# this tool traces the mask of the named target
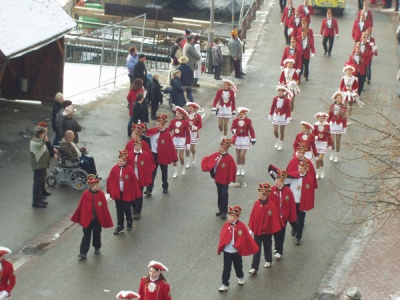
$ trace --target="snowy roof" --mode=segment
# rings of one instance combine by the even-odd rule
[[[0,50],[6,58],[10,58],[17,57],[41,47],[56,40],[72,29],[76,27],[76,23],[74,21],[55,0],[13,0],[9,1],[2,1],[0,8]]]

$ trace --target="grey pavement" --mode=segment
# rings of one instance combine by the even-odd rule
[[[170,269],[166,276],[171,285],[173,298],[225,299],[338,299],[344,290],[353,284],[368,289],[354,271],[359,269],[357,264],[350,265],[363,255],[372,239],[362,229],[343,225],[352,219],[352,213],[334,192],[333,183],[343,180],[338,169],[365,168],[342,162],[335,166],[326,161],[326,179],[320,180],[316,208],[307,215],[303,245],[296,247],[288,233],[285,245],[285,254],[281,262],[274,262],[271,269],[261,270],[255,278],[246,277],[246,286],[238,287],[232,271],[230,290],[224,294],[218,293],[222,268],[222,258],[216,255],[219,231],[223,222],[215,217],[216,197],[215,185],[207,173],[202,173],[198,164],[189,170],[184,177],[173,180],[170,172],[170,193],[163,196],[158,177],[152,197],[145,199],[142,221],[135,222],[133,231],[117,237],[112,235],[112,230],[104,230],[101,256],[90,255],[86,261],[79,261],[77,257],[79,244],[82,235],[80,227],[68,221],[79,200],[80,193],[66,186],[57,186],[49,189],[53,194],[49,199],[49,208],[39,211],[31,209],[31,192],[32,174],[29,163],[29,139],[23,138],[23,131],[49,115],[52,107],[2,102],[0,123],[2,127],[0,174],[3,195],[0,203],[1,243],[19,254],[12,258],[21,266],[17,271],[17,285],[13,292],[13,299],[112,299],[119,290],[137,289],[140,278],[145,275],[148,261],[155,259],[164,262]],[[302,92],[298,97],[292,123],[287,129],[284,150],[279,153],[273,149],[272,126],[266,120],[279,73],[279,63],[283,47],[282,29],[279,25],[279,9],[272,0],[264,9],[270,13],[260,32],[260,36],[248,65],[246,78],[239,86],[237,105],[248,107],[256,129],[257,144],[248,151],[246,175],[238,180],[248,187],[230,189],[230,204],[241,204],[244,210],[241,219],[246,223],[255,197],[258,182],[271,181],[266,172],[269,162],[284,168],[292,154],[291,144],[300,120],[312,122],[315,112],[325,109],[342,76],[341,69],[351,51],[350,28],[356,13],[354,4],[348,4],[345,17],[339,20],[341,31],[340,39],[335,41],[332,58],[323,57],[320,41],[316,36],[317,57],[311,62],[310,81],[300,85]],[[96,161],[100,174],[105,178],[116,159],[118,151],[128,140],[126,136],[127,111],[126,106],[126,90],[120,90],[112,95],[78,108],[77,117],[84,128],[80,138],[87,144]],[[367,105],[374,105],[374,97],[384,85],[391,95],[396,93],[397,83],[393,81],[398,68],[386,57],[394,57],[396,52],[392,30],[394,26],[386,15],[374,13],[374,31],[379,47],[379,58],[374,62],[372,86],[366,86]],[[211,75],[204,74],[200,81],[201,87],[194,92],[195,100],[205,108],[206,115],[198,149],[198,158],[218,150],[219,137],[215,118],[211,116],[209,107],[218,87]],[[363,129],[353,125],[345,138],[364,133]],[[311,26],[317,34],[322,14],[317,14],[312,21]],[[379,251],[393,251],[395,245],[379,247]],[[375,282],[382,283],[378,272],[370,271],[369,276],[377,275]],[[244,272],[249,268],[251,258],[244,259]],[[166,106],[160,110],[172,116],[170,109]],[[356,110],[355,117],[363,117],[363,111]],[[114,205],[111,201],[110,210],[115,217]],[[354,155],[344,149],[343,156]],[[375,263],[373,268],[379,268],[381,264]],[[365,299],[378,299],[368,295]]]

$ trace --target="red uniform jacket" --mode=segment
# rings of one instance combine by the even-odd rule
[[[153,127],[155,128],[151,128],[146,131],[146,136],[150,137],[151,138],[155,135],[159,133],[159,135],[156,142],[157,144],[157,162],[155,163],[160,164],[167,165],[172,163],[178,161],[177,154],[173,143],[172,138],[167,130],[161,131],[159,131],[157,127]]]
[[[142,150],[142,153],[138,154],[131,150],[128,154],[128,165],[132,167],[135,172],[135,165],[137,168],[138,173],[136,177],[137,177],[140,186],[143,187],[151,185],[152,181],[152,174],[154,170],[155,166],[154,161],[152,154],[147,153]],[[135,159],[136,155],[138,157],[135,164]]]
[[[289,22],[288,27],[292,29],[292,30],[289,36],[294,37],[296,37],[296,35],[298,31],[298,29],[302,27],[301,18],[301,17],[299,14],[298,16],[294,15],[290,18]]]
[[[140,93],[144,93],[144,89],[142,88],[138,90],[132,91],[131,88],[127,96],[128,105],[129,111],[129,115],[132,116],[133,106],[136,100],[138,94]]]
[[[343,128],[347,128],[347,120],[346,116],[347,106],[343,104],[339,104],[333,103],[330,107],[328,120],[326,120],[330,123],[342,124]]]
[[[6,291],[10,294],[15,285],[16,281],[16,277],[15,277],[13,265],[8,261],[7,260],[3,260],[0,264],[2,264],[2,271],[0,271],[0,291]]]
[[[197,133],[197,137],[199,137],[199,131],[202,127],[202,119],[201,115],[197,113],[193,113],[188,116],[187,120],[189,123],[190,127],[190,131],[194,133],[196,132]]]
[[[297,38],[297,45],[299,45],[299,48],[302,49],[302,58],[306,59],[310,59],[311,57],[311,53],[315,53],[314,41],[312,38],[308,37],[306,42],[304,46],[303,44],[303,40],[301,34]],[[305,46],[305,49],[304,47]]]
[[[112,219],[109,211],[107,202],[103,191],[98,191],[97,193],[93,193],[89,190],[86,190],[82,195],[80,201],[76,210],[72,216],[71,219],[73,222],[78,223],[85,228],[89,226],[92,221],[93,217],[93,205],[95,208],[99,223],[103,228],[108,228],[113,227]]]
[[[149,153],[149,154],[152,158],[152,153],[149,145],[146,141],[142,140],[142,150],[145,152]],[[133,138],[126,144],[125,149],[129,152],[134,150],[134,144],[136,139],[134,138]]]
[[[339,30],[338,25],[336,19],[332,18],[332,22],[331,22],[330,26],[328,25],[327,18],[326,18],[322,20],[322,22],[320,30],[320,34],[324,36],[325,37],[333,37],[336,35],[334,34],[339,34]]]
[[[246,117],[242,119],[238,118],[234,119],[231,126],[231,131],[236,133],[233,134],[236,136],[245,137],[250,135],[252,141],[255,141],[255,133],[254,128],[253,128],[251,119],[250,119]]]
[[[282,12],[281,22],[287,27],[289,27],[289,22],[290,18],[294,15],[294,7],[288,8],[290,7],[285,7],[283,13]]]
[[[356,42],[360,41],[361,37],[361,34],[371,27],[371,24],[369,20],[365,20],[362,29],[361,28],[360,20],[358,19],[356,19],[353,24],[352,33],[352,37],[355,41]]]
[[[281,106],[281,104],[278,105],[278,100],[281,99],[279,96],[277,96],[273,98],[273,99],[270,111],[270,115],[272,116],[274,114],[278,115],[282,115],[286,114],[286,119],[291,118],[291,114],[290,101],[292,101],[288,98],[287,97],[283,98],[283,102]]]
[[[263,234],[273,234],[281,230],[285,225],[282,219],[281,219],[279,210],[273,201],[267,201],[264,205],[260,200],[256,200],[253,206],[250,216],[248,225],[253,232],[255,236],[260,236]]]
[[[299,210],[302,211],[308,211],[314,208],[315,196],[315,189],[317,189],[317,186],[313,183],[317,181],[315,175],[311,175],[308,171],[305,176],[302,177],[302,183],[301,190],[300,203]],[[290,174],[290,176],[292,176],[296,178],[300,178],[301,177],[298,171]]]
[[[295,140],[293,144],[294,152],[298,151],[297,150],[298,145],[301,143],[307,143],[307,147],[306,152],[312,151],[313,155],[316,156],[318,155],[316,150],[315,141],[315,137],[313,133],[310,133],[306,135],[301,132],[302,133],[297,134],[295,138]]]
[[[225,223],[221,229],[219,245],[218,246],[218,254],[221,254],[224,250],[225,246],[231,242],[232,238],[232,229],[234,236],[234,242],[233,246],[238,252],[239,256],[246,256],[251,255],[257,252],[259,248],[258,246],[250,234],[248,229],[246,225],[241,221],[237,220],[236,224],[233,226],[228,222]]]
[[[283,62],[284,62],[285,58],[286,60],[289,56],[293,56],[295,60],[295,62],[293,65],[293,69],[301,69],[302,65],[302,49],[301,49],[298,44],[296,48],[291,48],[290,46],[286,46],[284,49],[284,51],[281,60],[281,64],[279,64],[283,67],[285,67]]]
[[[303,28],[299,28],[297,31],[296,37],[298,38],[296,40],[298,44],[299,39],[301,39]],[[313,30],[310,28],[308,28],[308,37],[313,40],[314,43],[314,39]]]
[[[283,85],[287,87],[287,85],[290,81],[294,81],[299,82],[300,79],[294,67],[291,70],[287,68],[284,68],[281,73],[279,80],[279,84]],[[289,87],[288,89],[290,90]]]
[[[202,172],[214,172],[214,178],[215,182],[223,185],[227,185],[232,182],[236,182],[236,175],[237,167],[235,162],[232,156],[228,153],[221,155],[218,151],[208,156],[203,157],[201,162]],[[214,169],[218,161],[219,160],[218,166]]]
[[[313,7],[308,5],[306,6],[302,4],[302,5],[299,6],[300,16],[301,14],[301,19],[305,18],[304,17],[307,19],[307,24],[309,25],[311,21],[311,15],[315,14],[314,13],[314,9]]]
[[[111,170],[109,176],[107,180],[107,193],[109,193],[111,198],[115,200],[120,200],[127,202],[130,202],[142,196],[142,192],[137,178],[131,165],[127,165],[124,167],[122,167],[122,176],[120,176],[121,168],[117,164]],[[124,184],[123,186],[122,199],[121,199],[120,182],[121,178]]]
[[[372,57],[375,53],[376,56],[376,54],[373,50],[371,45],[370,42],[362,43],[362,41],[360,41],[360,49],[361,53],[365,53],[369,54],[371,52],[373,53],[370,55],[365,56],[365,58],[369,59],[367,63],[367,65],[369,65],[372,59]]]
[[[318,120],[316,123],[314,123],[313,133],[315,137],[315,141],[323,141],[328,143],[328,146],[332,146],[332,140],[330,130],[330,126],[328,122],[322,123],[321,124]]]
[[[225,103],[222,97],[222,92],[224,91],[223,89],[219,89],[217,92],[212,105],[213,108],[217,108],[224,105],[227,107],[231,107],[232,111],[232,112],[236,110],[235,97],[234,92],[231,90],[229,90],[229,98],[227,102]]]
[[[357,16],[357,20],[361,19],[360,18],[360,15],[363,14],[364,14],[365,18],[366,21],[367,19],[370,23],[370,26],[373,27],[373,19],[371,10],[363,11],[365,10],[359,10]]]
[[[353,73],[354,77],[355,75],[356,77],[359,72],[361,76],[366,74],[366,68],[369,64],[369,63],[372,58],[373,53],[371,50],[370,52],[366,53],[368,52],[361,53],[358,55],[354,52],[351,54],[348,61],[354,66],[355,70]]]
[[[185,138],[186,138],[186,144],[190,144],[190,130],[189,128],[190,126],[188,121],[184,119],[178,119],[174,118],[171,122],[167,128],[168,132],[172,131],[172,137]]]
[[[146,276],[147,277],[142,277],[139,288],[138,293],[140,295],[140,299],[143,300],[171,300],[170,287],[168,283],[164,280],[160,279],[155,280],[157,281],[152,281]],[[156,284],[155,285],[154,290],[153,292],[149,291],[152,290],[151,285],[149,289],[149,285],[152,283]]]
[[[291,174],[292,173],[298,174],[298,167],[301,161],[296,157],[295,157],[291,159],[286,169],[287,172]],[[307,159],[308,161],[309,169],[308,173],[314,180],[314,187],[317,188],[318,188],[318,182],[316,178],[314,165],[313,164],[311,160],[305,157],[302,159]]]
[[[279,211],[282,219],[286,227],[286,222],[294,222],[297,218],[296,210],[296,206],[294,196],[290,188],[286,186],[283,186],[282,189],[279,189],[275,186],[273,186],[270,193],[268,197],[269,201],[271,201],[275,204]]]

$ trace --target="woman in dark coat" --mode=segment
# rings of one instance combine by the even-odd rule
[[[153,120],[157,120],[157,116],[156,114],[159,107],[159,105],[163,103],[163,96],[161,91],[161,87],[159,81],[159,75],[155,74],[153,77],[152,83],[150,87],[146,96],[151,105],[151,119]]]
[[[143,123],[147,123],[149,122],[148,111],[148,107],[144,100],[144,96],[143,93],[139,93],[134,104],[132,113],[133,121],[134,124]],[[132,123],[131,126],[132,128]]]
[[[180,80],[181,75],[181,71],[177,70],[175,70],[172,75],[173,77],[171,84],[172,89],[171,96],[171,103],[174,105],[182,107],[186,104],[186,100],[184,96],[184,89],[182,84]]]

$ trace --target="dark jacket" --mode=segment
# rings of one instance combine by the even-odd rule
[[[55,132],[57,132],[59,129],[57,125],[57,114],[62,108],[62,104],[60,102],[56,101],[54,101],[52,113],[52,130]]]
[[[134,68],[134,74],[133,72],[134,79],[139,78],[143,80],[143,87],[146,88],[147,86],[147,71],[146,67],[144,63],[138,60],[135,65]]]
[[[79,161],[79,159],[78,154],[74,146],[63,138],[60,144],[60,153],[63,157],[67,157],[69,160],[74,161]]]
[[[173,78],[171,82],[172,89],[171,96],[171,102],[176,105],[182,107],[186,104],[186,100],[184,96],[184,90],[181,82],[179,78]]]
[[[138,124],[139,119],[141,122],[142,123],[146,122],[147,123],[149,122],[148,109],[148,107],[146,101],[144,101],[141,103],[137,101],[134,104],[132,114],[133,118],[133,122],[134,124]]]
[[[68,118],[64,117],[62,124],[62,129],[63,133],[62,136],[64,136],[66,131],[69,130],[71,130],[75,133],[74,142],[76,145],[79,141],[78,132],[82,131],[81,130],[81,127],[77,121],[73,118]]]
[[[181,71],[181,76],[180,80],[183,86],[192,86],[194,74],[191,68],[186,64],[180,64],[177,69]]]
[[[146,95],[146,97],[150,103],[157,103],[162,104],[163,100],[163,96],[161,91],[161,87],[159,82],[157,80],[153,79],[149,89]]]

